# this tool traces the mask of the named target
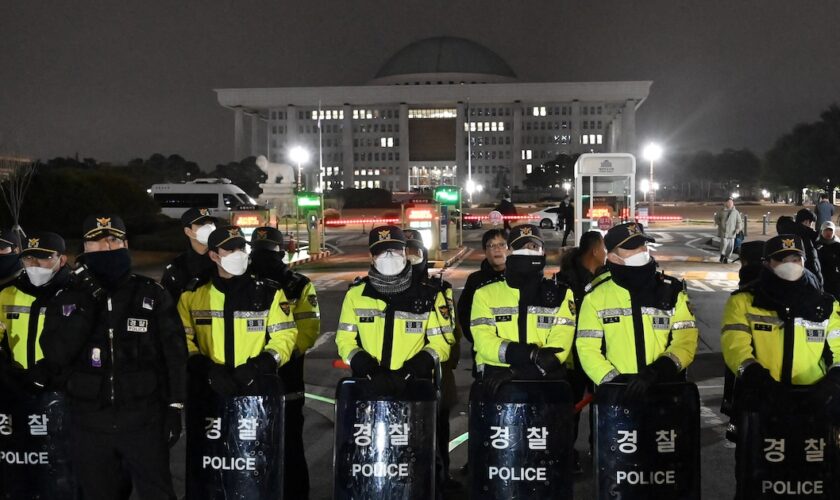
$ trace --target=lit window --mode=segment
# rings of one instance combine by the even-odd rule
[[[590,134],[589,137],[590,144],[595,144],[596,142],[596,138],[594,134]]]
[[[373,119],[373,114],[371,110],[368,110],[366,116],[367,119]]]
[[[540,107],[540,116],[546,116],[546,108],[544,107]]]
[[[338,115],[339,113],[339,119],[344,119],[344,115],[343,110],[339,110]]]
[[[532,115],[535,116],[539,116],[539,113],[540,111],[538,107],[533,107],[532,111]]]
[[[476,132],[476,126],[475,122],[470,122],[470,131],[474,132],[475,130]]]
[[[527,164],[526,167],[526,174],[531,174],[533,169],[533,168],[532,164]]]
[[[505,122],[498,122],[498,129],[499,131],[503,131],[505,130],[504,123]]]
[[[492,122],[491,125],[491,131],[497,131],[497,122]]]
[[[601,134],[597,134],[596,139],[597,137],[597,144],[602,144],[603,142],[603,135]]]
[[[357,119],[359,118],[359,114],[357,109],[354,109],[353,112],[353,119]],[[356,187],[358,187],[357,185]]]
[[[380,175],[380,171],[381,170],[377,169],[374,172],[375,177]]]
[[[587,135],[582,135],[581,140],[582,138],[582,144],[588,144],[589,142],[588,143],[589,136]]]
[[[383,137],[383,138],[380,139],[380,147],[386,147],[387,145],[387,139]]]
[[[390,137],[387,140],[387,146],[389,147],[393,147],[394,145],[394,139]]]

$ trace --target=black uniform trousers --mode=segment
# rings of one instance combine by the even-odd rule
[[[169,466],[169,450],[163,432],[163,420],[161,411],[149,412],[145,425],[128,429],[119,428],[120,413],[106,410],[110,414],[103,420],[112,419],[116,427],[107,428],[99,425],[91,427],[73,417],[71,431],[73,465],[76,471],[84,500],[127,500],[131,492],[126,487],[129,481],[133,487],[135,498],[143,500],[170,500],[175,498]]]
[[[303,380],[304,366],[304,356],[295,356],[287,363],[281,367],[278,372],[285,388],[285,431],[284,435],[285,443],[284,455],[285,463],[284,488],[284,499],[289,500],[305,500],[309,498],[310,484],[308,468],[304,450],[303,436],[304,418],[303,414],[305,385]]]

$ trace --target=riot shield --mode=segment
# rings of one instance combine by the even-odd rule
[[[255,396],[222,397],[210,389],[205,381],[193,381],[190,385],[186,417],[187,439],[186,498],[192,500],[228,500],[232,499],[265,500],[282,498],[284,456],[283,452],[284,406],[281,385],[277,377],[265,377],[271,383],[264,383],[267,395]]]
[[[736,454],[737,499],[771,499],[796,497],[800,496],[817,499],[837,499],[840,489],[840,403],[835,399],[830,406],[812,401],[812,387],[802,387],[789,390],[782,401],[766,400],[762,407],[754,411],[744,411],[739,416],[739,431]]]
[[[493,398],[488,397],[480,382],[474,384],[471,391],[469,410],[469,451],[471,498],[486,500],[551,498],[560,500],[573,498],[572,462],[573,458],[573,400],[569,383],[558,381],[514,381],[504,384]]]
[[[411,380],[400,398],[378,397],[370,393],[369,381],[362,379],[343,379],[337,386],[334,457],[334,500],[383,500],[387,499],[416,500],[433,498],[435,477],[435,455],[437,406],[435,386],[428,380]]]
[[[597,387],[593,408],[595,425],[594,432],[595,449],[596,499],[645,500],[655,498],[678,500],[696,500],[700,498],[700,424],[699,395],[696,385],[689,383],[670,383],[655,385],[643,400],[623,402],[623,395],[627,384],[607,383]]]
[[[0,498],[13,500],[39,499],[72,500],[78,498],[78,490],[69,457],[70,448],[69,425],[63,394],[56,392],[44,392],[36,395],[14,398],[0,395]]]

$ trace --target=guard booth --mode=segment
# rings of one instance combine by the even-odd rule
[[[446,250],[459,246],[455,225],[449,223],[452,219],[452,212],[457,210],[457,216],[462,218],[463,214],[461,203],[461,191],[459,187],[455,186],[438,186],[434,191],[434,199],[439,205],[440,234],[439,239],[439,246],[440,250]]]
[[[580,156],[574,166],[575,184],[574,208],[575,212],[574,241],[578,245],[581,235],[586,231],[599,229],[605,231],[614,225],[634,220],[635,212],[635,182],[636,162],[633,154],[623,153],[588,153]]]
[[[309,240],[309,254],[311,255],[321,251],[323,239],[322,230],[323,202],[321,194],[312,192],[299,192],[297,195],[297,203],[299,219],[304,219]]]
[[[413,229],[418,230],[421,234],[424,244],[429,251],[430,256],[435,255],[439,247],[440,231],[440,220],[436,214],[440,212],[438,205],[430,200],[424,199],[415,199],[410,204],[402,206],[403,216],[403,229]]]

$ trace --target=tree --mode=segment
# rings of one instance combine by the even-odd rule
[[[226,178],[230,180],[248,194],[256,199],[263,191],[258,185],[266,181],[266,175],[256,164],[256,157],[251,156],[246,158],[239,162],[233,162],[223,165],[217,165],[216,169],[208,175],[212,177]]]
[[[580,155],[569,155],[561,153],[555,158],[533,168],[531,173],[527,174],[523,182],[524,185],[531,188],[552,188],[556,186],[561,186],[564,180],[573,178],[574,174],[574,164]]]

